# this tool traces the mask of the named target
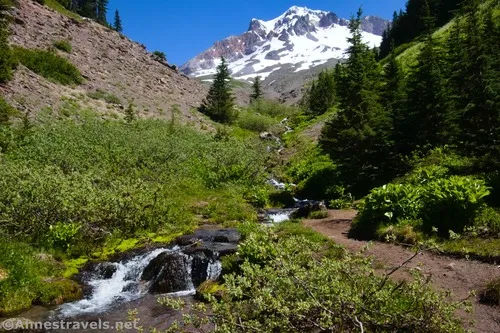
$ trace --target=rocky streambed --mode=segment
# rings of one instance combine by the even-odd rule
[[[157,302],[158,296],[184,296],[187,303],[195,302],[193,297],[197,287],[205,281],[219,279],[222,272],[221,257],[235,252],[242,235],[235,229],[224,229],[202,228],[191,234],[177,238],[173,244],[152,246],[125,253],[107,262],[95,262],[87,264],[75,278],[84,286],[84,298],[78,301],[64,304],[52,309],[36,307],[18,317],[24,320],[50,322],[59,321],[106,322],[113,323],[126,321],[128,310],[135,308],[142,323],[159,328],[167,328],[168,324],[182,315],[180,312],[166,309]],[[50,332],[59,332],[66,331],[55,329]],[[70,330],[84,332],[86,328],[81,330]],[[110,329],[102,329],[103,332]]]

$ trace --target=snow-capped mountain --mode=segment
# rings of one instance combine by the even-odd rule
[[[217,42],[209,49],[197,56],[181,67],[181,71],[188,75],[199,77],[214,74],[221,56],[225,57],[228,62],[233,77],[240,79],[249,79],[259,75],[264,79],[274,72],[280,70],[283,66],[291,67],[295,73],[323,64],[332,59],[341,59],[345,57],[344,53],[348,46],[347,39],[350,35],[348,28],[348,20],[340,18],[334,13],[294,6],[278,17],[268,22],[252,18],[248,31],[238,36],[232,36]],[[363,19],[362,26],[364,42],[371,46],[378,46],[381,42],[382,34],[389,22],[380,18],[372,16],[368,16]]]

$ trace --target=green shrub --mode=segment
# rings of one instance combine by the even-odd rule
[[[315,211],[310,213],[308,217],[310,219],[324,219],[328,217],[328,212],[325,210],[321,210],[319,211]]]
[[[116,105],[122,104],[121,100],[116,96],[110,93],[102,91],[103,90],[95,90],[97,91],[87,93],[87,96],[93,99],[98,100],[104,100],[106,103],[111,104],[118,104]]]
[[[104,243],[109,234],[132,236],[143,231],[153,232],[170,227],[174,230],[196,223],[190,209],[194,202],[205,201],[209,203],[204,212],[212,221],[220,223],[232,221],[255,220],[255,210],[243,199],[243,193],[249,193],[249,189],[265,183],[264,163],[266,159],[266,149],[258,139],[242,141],[231,137],[221,140],[180,125],[172,129],[168,121],[136,120],[132,126],[118,122],[100,120],[96,117],[81,115],[81,122],[67,120],[41,119],[42,123],[32,128],[22,145],[14,145],[2,154],[0,173],[0,233],[8,235],[20,234],[37,244],[46,245],[48,238],[60,250],[66,249],[69,255],[88,253]],[[81,227],[74,238],[64,230],[66,224],[71,232],[73,223]],[[59,238],[49,226],[57,226],[55,231],[67,233]],[[11,130],[12,142],[19,142]]]
[[[5,83],[12,79],[13,72],[12,70],[15,63],[11,48],[6,43],[2,43],[1,39],[4,38],[1,36],[2,32],[0,30],[0,83]]]
[[[0,126],[5,125],[9,125],[10,123],[10,117],[15,116],[13,115],[18,115],[19,112],[0,96]]]
[[[318,255],[324,247],[324,243],[311,240],[303,236],[286,235],[282,238],[275,234],[261,231],[250,235],[241,243],[239,252],[245,261],[240,267],[242,273],[225,276],[224,299],[210,298],[210,307],[202,307],[210,316],[186,315],[184,324],[171,326],[171,332],[188,332],[193,326],[202,327],[209,322],[217,327],[216,332],[284,332],[291,333],[314,332],[359,332],[361,325],[368,332],[431,332],[435,333],[464,332],[459,319],[453,314],[462,304],[445,302],[446,295],[434,291],[425,281],[423,276],[414,271],[415,281],[398,284],[375,274],[369,259],[344,253],[341,259]],[[170,307],[178,307],[183,302],[165,297],[160,303]]]
[[[65,40],[54,41],[53,45],[55,48],[67,53],[71,53],[72,51],[72,47],[69,41]]]
[[[241,112],[238,117],[237,124],[241,128],[256,132],[264,132],[269,130],[271,126],[275,124],[276,120],[267,116],[259,115],[255,113],[249,112]]]
[[[331,200],[328,205],[330,207],[329,208],[333,209],[344,210],[349,209],[353,207],[353,201],[351,196],[344,196],[344,197],[337,199]]]
[[[424,185],[435,180],[446,178],[449,176],[449,169],[445,167],[437,165],[432,165],[425,167],[419,167],[414,170],[404,177],[404,183],[415,185]]]
[[[476,218],[474,222],[475,229],[479,232],[479,235],[483,237],[486,236],[496,236],[500,234],[500,213],[496,211],[496,210],[492,208],[487,206],[483,206],[479,211]]]
[[[166,56],[167,55],[163,52],[159,51],[154,51],[153,54],[157,59],[161,61],[165,61],[165,62],[167,61]]]
[[[448,179],[442,179],[431,182],[427,185],[422,196],[422,208],[423,228],[425,232],[430,233],[437,229],[437,233],[442,237],[448,237],[450,230],[456,233],[462,233],[465,227],[473,225],[478,212],[484,201],[484,199],[489,193],[489,189],[485,186],[485,181],[466,177],[454,176]]]
[[[395,184],[389,184],[382,187],[373,189],[365,199],[358,216],[354,222],[349,235],[357,238],[370,239],[374,237],[378,228],[386,225],[397,224],[400,219],[418,219],[421,208],[420,197],[422,188],[411,185]]]
[[[330,200],[337,199],[343,196],[345,190],[340,184],[336,167],[329,157],[320,153],[316,147],[297,156],[291,161],[287,171],[288,176],[297,184],[296,192],[297,196],[314,200]]]
[[[269,194],[269,200],[273,208],[274,207],[290,207],[295,205],[295,199],[293,193],[288,190],[283,190],[285,191],[274,191],[270,193]]]
[[[21,63],[29,69],[47,79],[64,85],[79,84],[83,83],[83,78],[77,68],[66,59],[59,56],[53,52],[41,50],[30,50],[18,47],[14,49],[15,58]]]
[[[249,110],[251,112],[258,113],[262,115],[281,120],[286,117],[292,117],[300,112],[300,109],[296,107],[290,106],[276,102],[271,100],[260,99],[255,101],[250,105]]]
[[[0,238],[0,271],[5,271],[3,278],[0,278],[0,314],[7,314],[24,309],[29,308],[33,302],[43,305],[53,305],[60,304],[61,301],[69,301],[81,297],[81,290],[75,282],[61,279],[55,280],[53,278],[61,269],[57,263],[49,256],[45,254],[37,254],[32,248],[25,244],[16,241],[12,239]]]

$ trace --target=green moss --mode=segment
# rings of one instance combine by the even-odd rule
[[[83,292],[81,286],[73,280],[65,279],[54,279],[45,282],[43,286],[43,291],[41,295],[35,303],[42,305],[60,305],[64,303],[74,301],[83,298]]]
[[[83,258],[70,259],[63,261],[64,267],[65,265],[65,269],[61,275],[65,278],[69,278],[77,274],[78,274],[80,268],[88,262],[90,260],[87,258],[85,258],[81,257]]]
[[[464,237],[459,239],[446,241],[439,244],[439,249],[445,253],[462,257],[471,257],[478,260],[489,262],[498,262],[500,259],[500,238],[493,238],[487,239],[472,237]]]
[[[225,288],[224,286],[212,280],[208,280],[204,282],[196,289],[196,298],[202,301],[206,301],[210,299],[211,297],[215,297],[217,299],[222,299],[224,298]]]

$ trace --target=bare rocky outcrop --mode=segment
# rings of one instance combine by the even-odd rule
[[[68,17],[30,0],[20,0],[13,12],[14,19],[11,27],[12,33],[10,39],[12,45],[28,48],[50,49],[55,41],[66,40],[72,45],[72,52],[55,51],[70,60],[80,71],[85,79],[84,84],[74,87],[69,87],[50,82],[22,66],[18,67],[12,81],[6,86],[0,89],[6,99],[23,112],[35,113],[47,107],[59,111],[70,103],[78,105],[82,108],[92,108],[106,116],[119,117],[123,116],[123,110],[131,102],[135,105],[139,116],[170,119],[174,104],[180,106],[180,114],[176,115],[176,120],[185,123],[192,123],[199,127],[206,121],[204,117],[192,110],[200,105],[207,89],[204,85],[179,73],[175,67],[159,60],[146,50],[144,45],[131,41],[126,37],[91,20],[86,19],[78,20]],[[118,97],[120,104],[109,104],[102,100],[89,98],[88,93],[99,91]]]

